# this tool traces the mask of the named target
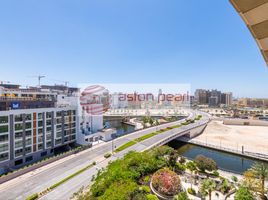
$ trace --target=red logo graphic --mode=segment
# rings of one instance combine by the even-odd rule
[[[107,111],[109,109],[110,105],[110,98],[109,91],[105,88],[103,86],[97,85],[91,85],[93,86],[86,87],[82,93],[81,92],[80,101],[80,105],[82,106],[82,110],[91,115],[100,115]]]

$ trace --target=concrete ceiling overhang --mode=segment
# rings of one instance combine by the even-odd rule
[[[268,0],[229,0],[240,15],[248,27],[256,41],[259,47],[267,65],[268,65]]]

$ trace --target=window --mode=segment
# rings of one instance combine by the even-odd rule
[[[57,125],[56,128],[57,131],[61,131],[62,130],[62,126],[61,125]]]
[[[43,119],[43,114],[42,113],[38,113],[38,119]]]
[[[71,132],[73,134],[77,133],[76,132],[76,129],[72,129]]]
[[[61,111],[57,111],[59,112],[56,112],[56,117],[61,117]]]
[[[46,130],[47,132],[51,132],[52,128],[51,127],[47,127]]]
[[[43,148],[43,144],[38,144],[38,150],[44,149]]]
[[[15,148],[22,148],[23,146],[23,141],[21,140],[19,141],[15,141]]]
[[[71,136],[71,140],[75,140],[75,137],[77,136],[73,135]]]
[[[26,147],[25,149],[25,153],[28,154],[32,152],[32,147],[30,146],[31,147]]]
[[[38,135],[43,134],[43,129],[38,129],[38,134],[40,134]]]
[[[38,143],[43,143],[43,134],[42,136],[38,136]]]
[[[61,124],[62,123],[62,119],[60,118],[59,117],[56,121],[57,124]]]
[[[27,138],[25,141],[25,145],[27,146],[32,144],[32,139],[31,138]]]
[[[23,149],[17,149],[19,150],[15,150],[15,157],[17,157],[23,155]]]
[[[26,138],[27,137],[31,137],[32,135],[32,131],[31,130],[27,130],[25,133]]]
[[[7,143],[5,144],[0,144],[0,152],[3,152],[8,150],[8,144]]]
[[[31,122],[27,122],[26,124],[25,122],[25,129],[30,129],[32,127],[32,123]]]
[[[0,116],[0,124],[8,123],[8,116]]]
[[[62,134],[61,130],[60,132],[57,132],[56,134],[56,138],[61,138]]]
[[[52,125],[52,121],[51,120],[47,120],[46,123],[47,127],[48,126]]]
[[[58,145],[62,143],[62,139],[60,138],[61,139],[56,139],[55,141],[55,145]]]
[[[3,125],[5,126],[0,126],[0,133],[4,133],[8,132],[8,125]]]
[[[33,156],[29,156],[27,157],[26,157],[25,161],[28,162],[32,161],[33,160]]]
[[[0,142],[8,142],[8,135],[0,135]]]
[[[15,161],[15,166],[20,165],[23,163],[23,159],[20,159]]]
[[[22,130],[23,126],[22,128],[22,124],[15,124],[15,131],[20,130]]]
[[[52,113],[51,112],[47,112],[46,115],[47,120],[48,119],[52,118]]]
[[[38,127],[42,127],[43,125],[43,121],[38,121]]]
[[[15,139],[22,139],[22,137],[23,133],[21,132],[16,132],[15,135]]]
[[[27,121],[32,119],[32,115],[30,114],[26,114],[25,117],[26,122]]]
[[[15,122],[22,122],[23,120],[22,114],[18,115],[15,115]]]
[[[50,141],[46,143],[46,147],[49,148],[52,146],[52,142]]]
[[[2,153],[4,154],[0,154],[0,162],[8,159],[9,155],[8,153]]]
[[[8,125],[4,125],[0,126],[0,133],[3,133],[8,132]]]
[[[76,123],[72,123],[71,127],[73,128],[76,127]]]
[[[51,136],[52,138],[51,134],[47,134],[46,136],[46,140],[51,140]]]

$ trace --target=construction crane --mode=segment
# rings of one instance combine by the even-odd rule
[[[42,86],[41,85],[41,79],[47,77],[43,75],[39,75],[37,76],[29,76],[31,77],[38,78],[38,87]]]

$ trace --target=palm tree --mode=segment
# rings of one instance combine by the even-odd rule
[[[251,170],[255,176],[259,179],[260,179],[261,183],[261,198],[263,199],[267,199],[265,195],[265,181],[268,177],[268,165],[263,163],[255,163],[251,169]]]
[[[200,191],[202,195],[207,196],[207,195],[209,196],[209,200],[211,200],[211,195],[213,190],[214,191],[216,188],[216,184],[213,180],[209,179],[205,179],[201,184],[200,189]]]
[[[192,188],[193,177],[193,173],[196,169],[196,166],[194,162],[190,161],[192,162],[188,162],[186,165],[186,167],[189,171],[190,169],[191,175],[191,190]]]

